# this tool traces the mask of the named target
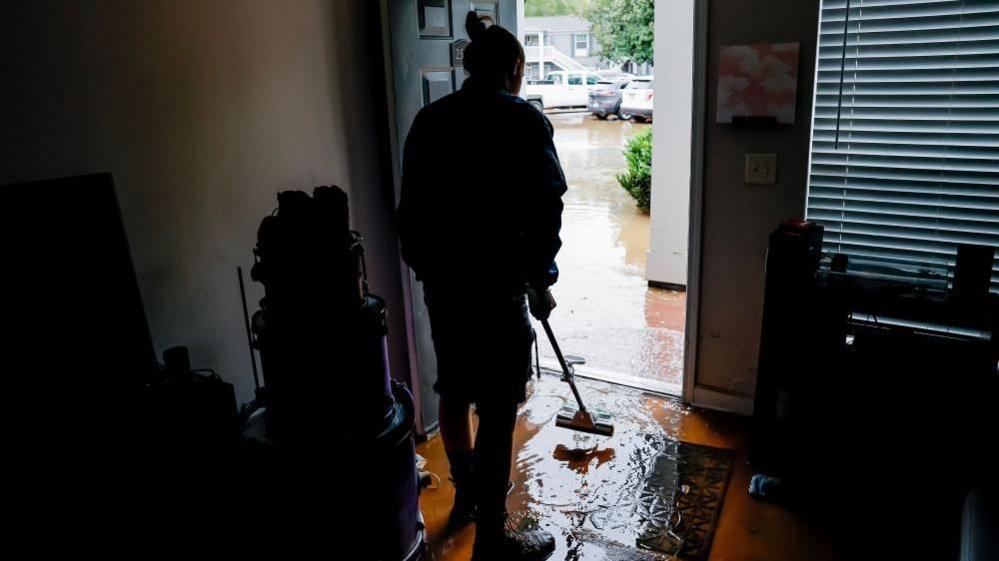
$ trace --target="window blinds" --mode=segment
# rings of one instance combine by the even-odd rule
[[[824,225],[826,252],[849,254],[852,266],[876,265],[899,268],[905,276],[946,278],[952,274],[958,243],[973,243],[999,247],[999,0],[822,0],[807,210],[807,217]],[[999,292],[999,257],[993,263],[992,292]]]

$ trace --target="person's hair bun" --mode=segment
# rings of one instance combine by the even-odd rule
[[[474,11],[469,11],[466,17],[465,25],[466,31],[471,41],[476,41],[487,29],[486,24],[480,20],[478,14]]]
[[[470,41],[464,50],[463,65],[467,72],[481,82],[503,88],[506,80],[516,74],[518,64],[523,64],[524,56],[523,48],[515,36],[507,30],[495,24],[488,26],[473,10],[466,15],[465,27]]]

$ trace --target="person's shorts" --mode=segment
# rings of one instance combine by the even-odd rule
[[[478,402],[483,399],[513,399],[517,404],[526,400],[526,386],[532,372],[531,355],[534,332],[530,322],[526,296],[487,298],[442,293],[425,286],[425,299],[428,308],[437,363],[437,378],[434,388],[439,395],[464,399],[471,402]]]

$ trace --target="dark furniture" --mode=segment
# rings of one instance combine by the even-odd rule
[[[993,294],[970,305],[965,298],[954,298],[946,282],[924,282],[865,271],[853,271],[844,260],[821,255],[821,226],[799,221],[782,225],[770,238],[751,460],[754,471],[785,478],[797,506],[829,519],[839,533],[851,539],[875,539],[895,556],[907,551],[922,558],[935,558],[956,551],[962,502],[970,489],[991,481],[999,468],[994,459],[994,440],[999,431],[999,377],[997,373],[997,298]],[[887,539],[894,524],[905,540]]]

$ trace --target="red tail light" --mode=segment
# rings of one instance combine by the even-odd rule
[[[646,98],[648,101],[652,101],[654,96],[654,91],[650,91],[646,93]]]

